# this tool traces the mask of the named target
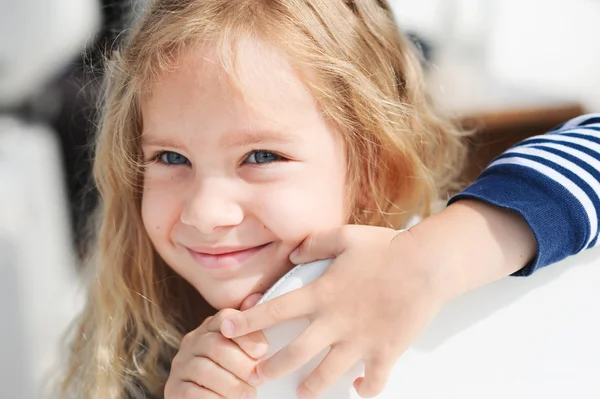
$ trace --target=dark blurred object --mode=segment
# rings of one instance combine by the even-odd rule
[[[423,36],[418,33],[414,32],[406,32],[406,34],[411,41],[419,51],[422,57],[422,62],[423,66],[426,70],[429,68],[433,58],[433,47],[431,43]]]
[[[90,214],[97,204],[98,194],[92,180],[91,170],[98,109],[97,109],[104,73],[105,58],[116,48],[124,38],[123,32],[129,27],[134,9],[132,5],[134,0],[102,0],[102,29],[94,39],[94,43],[89,50],[73,61],[70,66],[52,85],[48,91],[56,97],[61,107],[50,117],[50,122],[59,135],[66,174],[69,205],[76,248],[82,256],[87,237],[86,230]]]
[[[468,183],[474,181],[483,170],[489,164],[499,155],[517,143],[530,137],[546,133],[564,122],[581,115],[586,111],[582,105],[576,102],[565,101],[561,102],[547,102],[540,100],[538,106],[534,105],[519,107],[491,110],[484,112],[477,112],[461,117],[461,123],[464,127],[475,130],[475,134],[469,139],[469,155],[466,169],[463,176],[463,180]]]
[[[540,88],[533,87],[527,83],[502,79],[495,75],[479,57],[466,55],[460,52],[447,52],[435,55],[435,68],[431,68],[426,79],[434,97],[442,108],[454,116],[459,124],[473,133],[467,140],[469,153],[461,179],[464,186],[468,185],[476,179],[486,166],[510,147],[530,137],[546,133],[563,123],[586,112],[585,107],[575,98],[565,95],[558,95]]]

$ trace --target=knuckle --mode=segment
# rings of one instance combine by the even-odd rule
[[[206,318],[205,318],[202,324],[201,325],[203,326],[208,324],[211,323],[211,322],[214,318],[214,316],[210,316]]]
[[[211,367],[211,362],[209,359],[201,357],[195,357],[190,367],[191,374],[197,376],[195,380],[197,382],[201,385],[203,381],[210,380],[214,377],[214,371]]]
[[[181,350],[190,346],[194,342],[195,338],[194,330],[184,335],[180,343],[180,347],[179,349]]]
[[[223,359],[226,353],[226,346],[224,340],[219,334],[215,333],[207,335],[207,356],[211,359],[215,360],[219,360]]]
[[[165,399],[201,399],[200,393],[196,386],[191,383],[183,381],[176,381],[170,378],[165,385],[164,396]]]
[[[179,369],[180,368],[183,361],[182,360],[182,356],[181,352],[178,352],[173,358],[171,362],[171,371],[175,371]]]
[[[321,302],[325,301],[329,301],[335,298],[337,294],[341,289],[341,285],[339,282],[326,276],[318,280],[314,281],[314,285],[311,287],[313,288],[312,297],[317,297]]]
[[[270,301],[268,302],[267,311],[268,314],[272,319],[277,321],[282,319],[283,317],[283,308],[281,302],[282,301]]]
[[[323,309],[327,308],[337,300],[339,300],[340,296],[343,292],[344,287],[337,281],[329,276],[323,276],[319,279],[314,281],[304,288],[311,291],[305,296],[308,307],[312,309]]]
[[[248,388],[245,383],[237,379],[232,380],[227,386],[227,391],[222,393],[225,398],[229,398],[236,399],[241,398]]]
[[[232,386],[232,391],[230,395],[227,397],[232,397],[230,398],[235,399],[242,398],[245,392],[249,390],[248,386],[244,383],[238,380],[236,380],[236,381]]]
[[[226,349],[224,343],[217,334],[212,334],[208,338],[208,343],[206,353],[207,351],[207,356],[213,360],[215,360],[219,363],[218,361],[223,359],[226,353]]]
[[[201,399],[201,394],[199,391],[193,384],[190,383],[186,383],[181,386],[180,393],[177,399]]]

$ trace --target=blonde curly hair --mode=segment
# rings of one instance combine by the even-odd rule
[[[98,215],[98,225],[88,302],[78,323],[62,391],[65,396],[80,398],[112,398],[133,397],[142,392],[148,397],[161,397],[168,374],[168,366],[184,334],[195,328],[213,311],[189,284],[173,272],[155,252],[143,226],[141,218],[142,159],[140,141],[142,126],[140,102],[164,72],[172,68],[177,58],[191,47],[204,44],[217,44],[225,70],[233,74],[236,43],[243,38],[258,38],[280,50],[298,68],[310,68],[316,78],[305,81],[323,113],[343,135],[347,150],[349,187],[359,188],[368,201],[356,206],[350,218],[351,223],[401,227],[413,215],[427,216],[433,201],[446,192],[460,171],[464,157],[463,132],[435,108],[427,93],[420,60],[409,41],[400,33],[389,5],[382,0],[157,0],[150,5],[130,35],[123,49],[114,54],[107,70],[105,95],[95,157],[94,177],[102,199]]]

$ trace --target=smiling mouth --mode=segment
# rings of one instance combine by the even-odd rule
[[[186,247],[188,251],[197,264],[203,268],[209,270],[216,270],[237,268],[242,266],[271,243],[267,243],[265,244],[248,248],[226,252],[213,251],[217,253],[199,252]]]

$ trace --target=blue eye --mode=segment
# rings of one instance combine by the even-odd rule
[[[283,158],[275,153],[263,150],[257,150],[250,153],[246,159],[244,163],[253,164],[262,164],[274,162],[282,160]]]
[[[185,157],[182,155],[175,152],[169,151],[165,151],[159,154],[159,160],[163,163],[167,165],[181,165],[190,164],[189,160]]]

